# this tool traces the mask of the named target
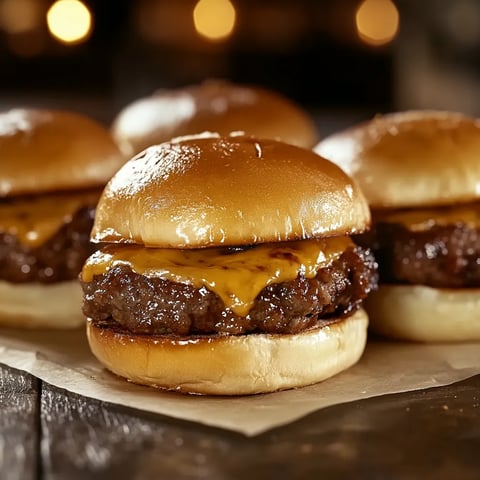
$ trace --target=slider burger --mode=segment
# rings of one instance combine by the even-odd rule
[[[237,131],[263,138],[277,139],[310,149],[318,142],[316,125],[313,119],[302,107],[280,93],[255,85],[243,85],[217,79],[210,79],[199,84],[173,89],[158,90],[151,96],[138,99],[124,107],[115,118],[112,125],[112,132],[119,145],[126,155],[131,156],[152,145],[168,141],[175,137],[200,133],[206,131],[214,131],[224,135]]]
[[[372,331],[387,337],[426,342],[479,340],[480,334],[480,121],[455,112],[441,111],[408,111],[379,116],[326,138],[315,147],[316,152],[336,163],[357,180],[371,207],[373,227],[368,233],[355,240],[372,248],[379,264],[380,288],[369,297],[365,303]]]
[[[334,165],[308,150],[272,140],[261,140],[247,136],[221,136],[207,132],[150,147],[125,164],[106,186],[97,208],[91,240],[108,243],[88,259],[81,273],[89,344],[95,356],[111,371],[133,382],[187,393],[229,395],[253,394],[303,386],[324,380],[355,364],[364,350],[368,321],[361,302],[377,284],[376,264],[368,250],[355,245],[349,235],[363,231],[369,226],[370,214],[365,198],[352,180]]]
[[[36,109],[14,109],[0,113],[0,325],[23,327],[71,328],[81,326],[85,322],[82,312],[82,295],[78,275],[86,258],[95,250],[89,239],[96,203],[106,182],[123,163],[122,157],[107,128],[84,116],[70,112]]]

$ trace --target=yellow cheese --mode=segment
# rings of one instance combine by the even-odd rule
[[[35,247],[41,245],[53,235],[64,224],[69,222],[77,210],[84,206],[91,205],[95,206],[100,194],[100,191],[87,191],[85,192],[46,194],[29,197],[12,198],[0,202],[0,234],[4,233],[15,235],[19,242],[30,247]]]
[[[413,232],[418,232],[425,231],[435,226],[444,226],[453,225],[461,223],[471,227],[476,228],[480,226],[480,203],[473,203],[471,204],[457,205],[450,207],[440,207],[423,209],[399,210],[392,212],[374,212],[374,222],[398,223],[402,225]]]
[[[118,265],[127,265],[136,273],[151,277],[160,277],[174,282],[191,284],[197,288],[205,287],[214,292],[222,299],[226,307],[238,315],[245,316],[249,311],[256,297],[262,289],[270,284],[293,280],[301,273],[308,278],[313,278],[319,269],[327,266],[354,243],[347,237],[335,237],[328,239],[323,239],[265,244],[228,254],[226,249],[216,248],[185,250],[145,248],[137,245],[110,245],[95,253],[88,259],[83,269],[82,278],[83,282],[91,282],[94,276],[103,274]]]

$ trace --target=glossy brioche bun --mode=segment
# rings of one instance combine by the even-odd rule
[[[247,85],[239,85],[223,80],[211,79],[200,84],[181,88],[159,90],[151,96],[134,101],[119,112],[112,125],[112,133],[125,154],[131,156],[152,145],[165,142],[175,137],[200,133],[204,131],[216,131],[225,136],[234,131],[242,131],[247,134],[260,137],[277,139],[306,148],[312,148],[319,139],[315,122],[305,110],[288,98],[278,93],[259,86]]]
[[[480,163],[479,159],[480,145],[480,121],[455,112],[425,110],[427,111],[409,111],[377,116],[371,120],[327,137],[319,142],[314,149],[317,153],[333,161],[357,180],[372,208],[393,208],[444,205],[480,199]]]
[[[27,194],[34,194],[51,191],[79,189],[103,186],[125,161],[108,128],[81,114],[66,111],[24,108],[11,110],[0,113],[0,197]]]
[[[377,291],[371,293],[364,303],[370,319],[370,327],[371,331],[386,337],[411,341],[426,342],[456,342],[480,340],[480,289],[476,288],[460,289],[442,289],[419,285],[381,285]]]
[[[149,148],[125,164],[106,186],[98,203],[91,240],[98,242],[134,243],[157,247],[188,248],[227,245],[240,245],[349,234],[362,231],[369,226],[370,214],[367,203],[358,187],[341,169],[308,150],[272,140],[262,140],[244,136],[221,137],[216,134],[208,134],[185,137]]]
[[[90,348],[99,361],[114,373],[135,383],[186,393],[218,395],[242,395],[271,392],[313,384],[331,377],[355,364],[363,353],[366,343],[368,319],[364,311],[360,309],[349,317],[325,327],[289,335],[250,334],[237,336],[189,337],[177,339],[173,337],[137,335],[97,326],[87,320],[87,335]]]
[[[80,284],[77,280],[49,284],[33,283],[27,283],[15,284],[0,280],[0,326],[4,326],[22,328],[63,329],[78,328],[85,324],[85,318],[82,313],[82,290]]]

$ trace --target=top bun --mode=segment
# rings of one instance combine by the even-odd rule
[[[480,198],[480,121],[456,112],[425,110],[427,111],[409,111],[377,116],[371,120],[325,138],[314,149],[317,153],[334,162],[357,180],[372,208],[392,208],[438,206],[474,200]]]
[[[14,109],[0,113],[0,197],[25,194],[29,194],[104,186],[125,161],[125,157],[121,153],[107,128],[93,120],[77,113],[43,109]]]
[[[181,138],[149,148],[126,163],[107,185],[98,203],[92,235],[92,241],[134,243],[157,247],[188,248],[227,245],[241,245],[358,233],[369,227],[370,213],[366,201],[358,187],[340,168],[309,150],[273,140],[263,140],[241,135],[221,136],[211,133]]]
[[[316,126],[313,120],[300,106],[278,93],[257,86],[237,85],[226,81],[213,79],[197,85],[176,89],[156,91],[152,96],[140,99],[125,107],[118,115],[112,124],[112,133],[126,155],[134,155],[149,146],[167,141],[175,137],[200,133],[206,131],[214,131],[224,135],[236,131],[262,138],[271,138],[307,148],[312,148],[318,140]]]

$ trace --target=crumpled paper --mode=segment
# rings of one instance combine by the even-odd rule
[[[257,435],[275,427],[287,424],[321,408],[380,395],[402,392],[450,384],[480,373],[480,343],[452,344],[419,344],[373,340],[369,342],[362,358],[356,365],[332,378],[312,386],[269,394],[240,397],[221,397],[191,396],[134,385],[106,371],[93,356],[89,349],[84,330],[68,331],[23,331],[12,329],[0,329],[0,363],[25,371],[53,385],[81,395],[112,403],[230,430],[249,436]]]

